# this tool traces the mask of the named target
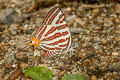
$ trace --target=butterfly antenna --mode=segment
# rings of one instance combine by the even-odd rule
[[[30,42],[30,40],[26,40],[25,42]]]
[[[28,45],[25,45],[22,49],[22,50],[28,47]]]
[[[21,49],[23,50],[27,48],[28,47],[28,43],[30,43],[30,40],[23,41],[25,42],[25,46]]]

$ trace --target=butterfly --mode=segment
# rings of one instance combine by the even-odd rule
[[[67,23],[65,19],[64,15],[60,9],[61,8],[55,7],[51,9],[48,13],[44,19],[42,23],[37,29],[34,35],[34,36],[31,41],[30,45],[34,46],[34,48],[38,46],[44,50],[45,50],[45,55],[43,56],[50,57],[48,56],[53,56],[60,53],[64,53],[66,54],[71,46],[71,34],[67,25]]]

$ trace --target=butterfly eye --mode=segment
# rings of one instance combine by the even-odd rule
[[[32,44],[36,43],[34,42],[36,41],[32,41]]]
[[[34,41],[30,41],[30,45],[33,45],[35,42]]]
[[[31,43],[32,43],[32,41],[28,42]]]
[[[30,41],[31,46],[34,47],[34,41]]]

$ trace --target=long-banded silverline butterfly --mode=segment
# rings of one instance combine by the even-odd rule
[[[37,29],[34,35],[34,36],[31,41],[30,45],[34,46],[34,48],[37,46],[39,46],[46,52],[44,56],[48,57],[50,56],[54,56],[56,54],[63,53],[67,53],[69,49],[71,46],[71,35],[69,29],[67,25],[67,23],[65,19],[64,15],[60,9],[61,8],[55,7],[51,9],[48,13],[44,19],[42,23]]]

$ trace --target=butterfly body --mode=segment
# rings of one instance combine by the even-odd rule
[[[67,53],[67,52],[71,45],[71,35],[68,27],[63,14],[59,8],[57,7],[53,8],[52,8],[47,15],[40,26],[36,31],[33,39],[32,40],[33,43],[29,43],[32,45],[38,46],[37,45],[37,44],[43,49],[46,51],[45,56],[52,56],[59,53]]]

